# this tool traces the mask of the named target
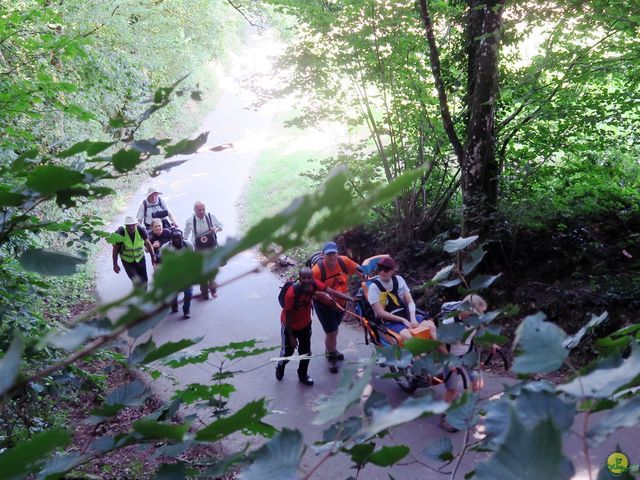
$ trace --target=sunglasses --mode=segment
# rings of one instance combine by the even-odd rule
[[[392,269],[386,266],[378,266],[377,269],[378,271],[383,272],[391,271]]]

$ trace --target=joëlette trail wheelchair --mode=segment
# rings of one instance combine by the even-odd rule
[[[427,388],[441,384],[447,381],[450,375],[457,374],[461,380],[463,389],[471,389],[471,378],[469,366],[462,362],[457,365],[450,364],[445,367],[445,363],[434,360],[434,354],[430,352],[414,355],[409,351],[403,348],[403,340],[401,336],[385,326],[383,322],[375,317],[373,310],[367,299],[368,288],[372,281],[376,279],[377,261],[385,255],[379,255],[365,260],[362,265],[362,269],[365,279],[356,295],[355,311],[349,313],[358,319],[363,327],[366,345],[372,344],[378,353],[377,364],[390,370],[390,375],[402,390],[408,393],[412,393],[418,388]],[[432,339],[430,330],[424,326],[410,329],[413,337],[428,340]],[[418,309],[416,313],[427,319],[427,313]],[[436,349],[438,344],[433,340],[432,349]]]

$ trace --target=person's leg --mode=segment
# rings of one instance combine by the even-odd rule
[[[140,280],[140,287],[147,291],[148,279],[146,264],[146,260],[144,255],[141,260],[135,264],[136,273]]]
[[[179,297],[175,296],[171,304],[171,312],[176,313],[174,312],[178,312],[178,298]]]
[[[338,371],[337,361],[341,354],[336,350],[339,321],[335,313],[335,309],[329,307],[319,302],[314,302],[314,307],[319,320],[325,333],[325,355],[330,365],[329,369],[331,373],[337,373]]]
[[[455,371],[445,367],[443,374],[444,374],[445,386],[445,393],[443,398],[449,405],[453,402],[457,396],[458,376]],[[450,433],[458,432],[458,429],[449,424],[446,420],[446,414],[442,413],[440,417],[439,427]]]
[[[200,284],[200,295],[202,299],[209,299],[209,289],[208,282],[205,282]]]
[[[140,262],[128,262],[122,261],[123,267],[128,277],[132,282],[135,287],[139,286],[146,290],[147,277],[146,272],[146,264],[144,264],[144,270],[141,269]],[[144,257],[141,261],[144,262]]]
[[[300,356],[307,355],[311,356],[311,325],[301,330],[293,331],[298,341],[298,353]],[[298,370],[298,376],[301,382],[307,385],[313,385],[313,380],[308,375],[308,368],[310,360],[300,360]]]
[[[190,307],[193,294],[193,287],[191,286],[189,287],[183,291],[184,296],[183,301],[183,306],[182,308],[185,318],[189,318],[188,317],[190,313]]]
[[[216,298],[217,296],[217,287],[215,281],[211,280],[208,282],[208,286],[211,294],[213,298]]]
[[[293,354],[294,350],[293,346],[289,344],[289,335],[285,325],[281,324],[281,344],[280,357],[289,357]],[[276,376],[277,380],[282,380],[284,373],[284,369],[289,360],[279,360],[276,365]]]

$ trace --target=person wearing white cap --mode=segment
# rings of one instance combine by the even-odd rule
[[[124,226],[121,226],[109,237],[108,242],[113,245],[112,257],[113,261],[113,269],[116,274],[120,274],[120,268],[118,264],[118,255],[128,277],[129,277],[134,285],[139,285],[146,291],[148,280],[145,257],[145,250],[151,255],[152,263],[155,265],[157,258],[148,237],[147,231],[139,225],[135,218],[128,216],[125,219]]]
[[[161,193],[156,187],[149,187],[146,199],[142,201],[137,213],[137,218],[139,223],[144,226],[147,230],[151,228],[153,219],[158,217],[162,221],[164,228],[177,228],[178,223],[166,203],[160,197]]]

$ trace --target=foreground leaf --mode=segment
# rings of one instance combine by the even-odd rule
[[[630,356],[626,359],[618,366],[611,368],[599,368],[586,375],[578,377],[566,384],[558,386],[558,390],[578,398],[585,397],[606,398],[611,396],[620,388],[628,384],[640,374],[640,347],[633,345]]]
[[[453,460],[454,456],[452,452],[453,450],[453,446],[451,441],[448,437],[444,436],[427,446],[422,452],[425,457],[432,460],[449,461]]]
[[[355,367],[346,367],[340,370],[341,375],[340,382],[335,391],[331,396],[320,400],[318,406],[318,415],[313,421],[314,424],[319,425],[336,419],[342,416],[351,405],[359,401],[364,389],[371,381],[373,365],[370,363],[358,373]]]
[[[87,259],[73,255],[48,249],[28,249],[19,258],[20,263],[25,270],[45,275],[59,276],[72,275],[76,273],[78,265],[84,264]]]
[[[3,395],[6,391],[10,389],[18,375],[20,370],[20,366],[22,355],[24,351],[24,343],[21,334],[16,331],[9,348],[2,359],[0,359],[0,395]]]
[[[587,434],[587,440],[590,447],[594,447],[599,445],[603,442],[614,432],[620,428],[627,427],[634,427],[640,420],[640,397],[636,396],[630,400],[610,410],[605,418],[603,418],[590,428]]]
[[[251,431],[262,418],[268,414],[266,407],[266,401],[264,398],[260,400],[249,402],[234,414],[227,417],[221,418],[210,424],[196,433],[196,439],[202,441],[215,442],[237,431],[246,430]]]
[[[297,471],[302,452],[302,434],[296,430],[291,430],[284,428],[282,432],[260,448],[253,456],[253,463],[247,468],[241,472],[238,478],[241,480],[297,480],[298,476]]]
[[[563,345],[566,335],[564,331],[552,323],[544,321],[544,314],[539,313],[535,315],[526,317],[516,330],[516,337],[514,343],[520,350],[513,364],[512,371],[523,374],[548,372],[558,369],[563,363],[569,352]]]
[[[521,422],[513,408],[510,408],[510,415],[509,428],[504,442],[500,446],[498,450],[489,461],[480,463],[476,468],[476,479],[481,480],[529,480],[552,479],[559,480],[572,478],[573,470],[572,464],[562,455],[562,441],[561,432],[556,428],[551,420],[545,420],[531,429],[527,429]]]
[[[445,242],[443,248],[445,252],[452,253],[458,252],[463,250],[474,242],[480,237],[476,235],[469,237],[461,237],[457,239],[453,240],[449,240]]]
[[[38,433],[31,438],[20,442],[17,446],[7,450],[0,457],[0,472],[4,480],[21,479],[38,469],[40,465],[50,453],[69,444],[71,440],[71,432],[65,429],[57,428]]]
[[[392,465],[403,459],[410,451],[410,447],[403,445],[397,446],[385,446],[371,454],[369,458],[369,462],[382,467],[387,467]]]

